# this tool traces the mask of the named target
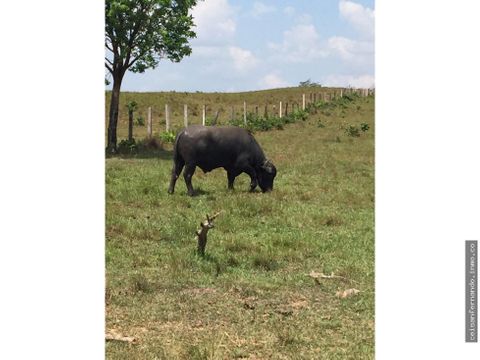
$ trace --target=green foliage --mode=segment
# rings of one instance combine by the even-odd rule
[[[208,126],[213,126],[214,124],[214,119],[215,121],[214,117],[209,117],[208,115],[205,119],[205,125]]]
[[[177,63],[185,56],[190,55],[191,49],[187,41],[196,36],[192,29],[194,25],[192,16],[188,11],[197,4],[197,0],[172,1],[166,0],[105,0],[105,45],[110,54],[106,63],[106,67],[112,74],[116,71],[129,71],[141,73],[150,68],[155,68],[161,58],[167,58]]]
[[[235,126],[244,127],[251,131],[266,131],[274,129],[283,130],[285,125],[288,124],[294,123],[298,121],[307,121],[309,114],[310,109],[303,110],[299,109],[295,109],[287,115],[280,117],[275,115],[273,116],[260,116],[253,113],[248,113],[246,117],[246,126],[243,118],[236,118],[229,120],[229,124]]]
[[[247,129],[254,131],[267,131],[273,129],[283,129],[284,120],[276,116],[261,117],[251,113],[247,114]]]
[[[303,121],[307,120],[309,113],[308,109],[306,110],[299,109],[297,108],[285,117],[287,118],[293,123],[300,120]]]
[[[345,133],[349,136],[354,137],[358,137],[360,136],[360,132],[359,128],[353,125],[349,125],[346,129],[345,127]]]
[[[137,153],[138,149],[138,145],[134,138],[130,141],[126,139],[123,140],[121,140],[118,146],[118,152],[121,154],[133,154]]]
[[[360,127],[362,131],[363,132],[364,132],[368,131],[370,127],[369,126],[367,123],[361,123]]]
[[[116,137],[116,127],[118,120],[118,113],[121,83],[126,72],[142,73],[147,69],[156,67],[161,59],[168,59],[174,62],[178,62],[184,57],[190,55],[192,50],[188,43],[190,39],[195,37],[193,17],[189,12],[196,4],[198,0],[105,0],[105,45],[107,52],[105,58],[105,66],[113,79],[113,93],[110,112],[111,116],[108,137],[107,151],[114,154],[117,150]]]
[[[136,101],[132,100],[133,101],[128,102],[126,106],[128,109],[128,110],[133,112],[134,111],[138,108],[138,105]]]
[[[305,80],[307,81],[302,81],[299,83],[299,87],[321,87],[321,84],[314,82],[309,79]]]
[[[309,114],[307,110],[296,109],[289,114],[282,117],[276,116],[260,116],[253,113],[248,113],[246,118],[247,122],[246,127],[243,119],[236,118],[229,121],[230,125],[244,127],[252,131],[267,131],[273,129],[283,130],[286,124],[294,123],[298,121],[304,121],[307,119]]]
[[[160,138],[162,142],[167,143],[174,143],[176,137],[175,132],[171,131],[165,131],[160,134]]]
[[[138,116],[140,117],[137,117],[136,125],[141,126],[145,126],[145,120],[142,116]]]

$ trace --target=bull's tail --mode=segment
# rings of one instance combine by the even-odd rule
[[[184,133],[185,129],[181,130],[176,136],[175,143],[174,141],[173,156],[173,160],[175,164],[182,163],[184,163],[184,161],[181,155],[178,150],[178,144],[180,139]]]

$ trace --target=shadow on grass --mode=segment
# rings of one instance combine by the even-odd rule
[[[199,257],[201,259],[208,262],[216,264],[220,262],[219,261],[217,257],[211,254],[206,252],[206,253],[202,255],[197,252],[195,252],[195,255]]]
[[[211,191],[207,191],[200,188],[196,188],[198,189],[194,189],[194,193],[193,197],[204,196],[208,196],[213,193]]]
[[[141,140],[134,139],[130,140],[121,140],[117,145],[117,153],[113,154],[106,149],[106,158],[123,158],[132,159],[136,158],[143,159],[158,158],[164,160],[172,160],[173,156],[173,144],[165,143],[160,139],[154,137],[150,139],[145,138]]]
[[[127,153],[129,152],[123,152],[119,151],[119,153],[115,154],[106,154],[106,158],[136,159],[136,158],[141,159],[148,159],[157,158],[163,160],[173,160],[173,150],[157,149],[142,149],[137,152]]]

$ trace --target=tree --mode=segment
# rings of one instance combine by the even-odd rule
[[[106,48],[105,65],[112,78],[112,92],[109,115],[107,152],[117,152],[117,125],[121,83],[127,70],[137,73],[141,73],[150,68],[155,68],[161,59],[165,58],[178,63],[182,58],[191,54],[191,49],[188,40],[197,36],[192,29],[195,25],[189,11],[198,2],[196,0],[105,0],[105,44]]]
[[[315,86],[321,87],[321,84],[314,82],[309,79],[305,80],[307,81],[302,81],[299,83],[299,87],[317,87]]]

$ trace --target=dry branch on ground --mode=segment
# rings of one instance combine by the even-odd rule
[[[200,229],[196,231],[196,233],[198,240],[198,245],[197,250],[199,254],[203,256],[205,253],[205,249],[207,240],[207,236],[208,230],[214,228],[214,224],[213,221],[220,213],[219,211],[212,216],[210,217],[207,213],[206,218],[206,220],[200,223]]]

